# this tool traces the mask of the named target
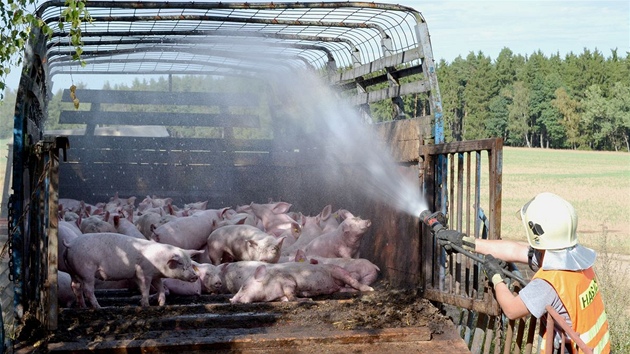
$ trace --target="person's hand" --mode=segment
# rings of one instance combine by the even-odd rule
[[[490,254],[485,256],[485,260],[483,264],[483,270],[487,278],[491,281],[493,285],[495,285],[501,282],[504,282],[503,275],[503,270],[507,264],[502,260],[498,259],[494,257]]]
[[[450,253],[450,252],[457,251],[450,246],[451,244],[462,248],[467,251],[475,251],[475,237],[468,236],[464,233],[454,230],[442,229],[437,232],[436,235],[439,244],[443,246],[446,251]]]

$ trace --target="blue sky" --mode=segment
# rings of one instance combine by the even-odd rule
[[[544,1],[524,0],[446,0],[442,1],[430,0],[408,0],[394,1],[382,0],[381,2],[394,3],[414,8],[422,13],[428,24],[434,56],[436,60],[444,59],[449,63],[459,56],[464,58],[471,52],[481,52],[495,60],[502,48],[507,47],[516,54],[529,55],[540,49],[547,56],[558,53],[563,56],[571,52],[577,54],[582,53],[585,48],[592,51],[597,49],[606,57],[611,56],[611,49],[617,48],[619,55],[625,56],[625,52],[630,52],[630,0],[607,0],[597,1],[575,0],[548,0]],[[19,70],[13,69],[8,79],[7,86],[15,90],[18,86]],[[100,88],[104,82],[91,78],[89,88]],[[54,90],[70,85],[60,82],[55,84]],[[112,76],[107,76],[105,80],[114,81]]]

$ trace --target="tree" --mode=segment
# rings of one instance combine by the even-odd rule
[[[609,111],[608,115],[613,122],[613,132],[611,138],[612,138],[613,146],[616,151],[620,150],[622,144],[624,144],[626,151],[630,152],[630,144],[629,140],[630,132],[630,86],[619,83],[616,83],[612,88],[608,107]]]
[[[585,124],[585,134],[589,141],[589,146],[593,149],[598,150],[602,150],[606,149],[606,141],[612,131],[612,123],[608,116],[607,101],[603,94],[602,90],[599,85],[592,85],[586,90],[585,97],[581,103],[584,109],[583,117]]]
[[[577,148],[585,143],[582,133],[583,130],[579,112],[580,106],[579,102],[570,97],[565,89],[561,87],[555,91],[555,99],[553,99],[551,103],[559,113],[561,117],[561,123],[564,128],[567,139],[567,145],[573,149]]]
[[[472,53],[467,56],[469,75],[469,79],[466,84],[464,91],[465,109],[465,117],[463,127],[463,138],[467,140],[487,138],[488,134],[486,131],[485,121],[489,114],[489,110],[488,106],[491,98],[498,94],[498,88],[495,70],[492,64],[490,57],[486,57],[481,51],[476,55]]]
[[[440,82],[440,91],[442,99],[443,109],[444,127],[445,141],[462,141],[462,128],[465,107],[464,100],[464,90],[468,79],[467,76],[466,63],[461,57],[457,57],[450,66],[443,60],[439,63],[437,72]]]
[[[11,68],[21,66],[24,57],[20,54],[36,33],[42,33],[47,36],[51,36],[53,32],[52,28],[39,17],[36,10],[37,0],[12,0],[0,2],[0,21],[3,25],[0,31],[0,93],[3,93],[6,86],[6,77],[11,72]],[[89,13],[85,7],[85,0],[66,0],[67,7],[62,11],[58,25],[62,31],[67,25],[70,40],[75,49],[73,56],[76,60],[81,60],[82,49],[83,45],[80,26],[83,21],[90,19]]]
[[[531,130],[530,125],[530,94],[528,89],[523,82],[517,80],[509,94],[509,98],[511,98],[512,102],[508,107],[509,112],[507,130],[507,141],[515,146],[524,146],[531,147],[531,140],[529,136]]]

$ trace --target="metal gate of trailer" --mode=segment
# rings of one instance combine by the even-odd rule
[[[422,239],[424,287],[424,296],[428,299],[441,303],[457,325],[461,336],[466,342],[472,353],[538,353],[538,335],[543,321],[530,316],[517,320],[508,320],[502,313],[479,263],[461,254],[448,254],[436,243],[429,230],[425,230]],[[477,141],[464,141],[445,144],[422,146],[424,190],[430,193],[428,203],[432,210],[444,211],[449,227],[477,238],[499,239],[501,228],[502,156],[502,139],[488,139]],[[516,292],[525,285],[508,279],[509,288]],[[521,275],[515,264],[510,264],[511,272]]]

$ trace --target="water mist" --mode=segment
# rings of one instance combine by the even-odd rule
[[[336,177],[341,173],[340,169],[350,166],[356,170],[353,176],[360,176],[353,183],[359,186],[358,190],[370,198],[387,204],[403,212],[417,217],[421,211],[428,209],[417,183],[417,173],[410,177],[408,170],[394,162],[392,156],[368,124],[364,122],[358,111],[348,105],[327,85],[313,73],[302,72],[294,75],[282,75],[282,82],[275,83],[275,94],[283,100],[278,104],[291,119],[298,119],[303,135],[320,140],[325,150],[320,154],[328,170],[318,172],[326,175],[322,177],[334,182]]]

